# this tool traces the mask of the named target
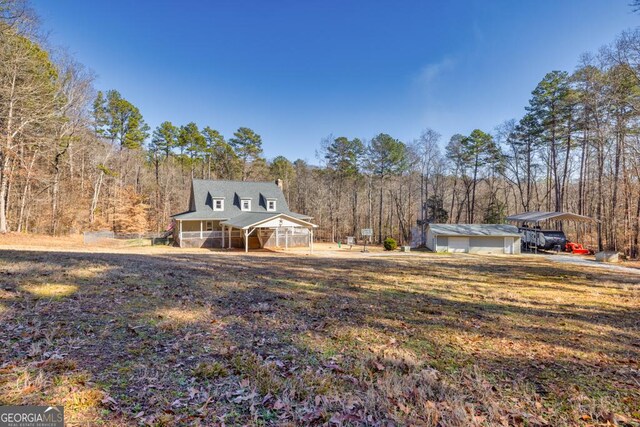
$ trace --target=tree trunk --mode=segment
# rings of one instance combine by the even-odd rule
[[[379,207],[379,212],[378,233],[378,243],[382,243],[382,238],[383,232],[382,234],[383,214],[383,177],[381,177],[380,182],[380,186]]]

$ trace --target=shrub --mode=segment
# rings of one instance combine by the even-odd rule
[[[394,238],[388,237],[384,239],[383,245],[385,249],[386,250],[391,251],[396,249],[397,247],[397,243]]]

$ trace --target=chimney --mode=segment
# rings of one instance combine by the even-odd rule
[[[275,182],[279,189],[282,190],[283,188],[283,183],[282,179],[277,178]]]

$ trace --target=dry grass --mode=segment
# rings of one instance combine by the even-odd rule
[[[2,250],[0,263],[0,404],[64,404],[69,421],[111,425],[245,425],[422,425],[445,426],[501,425],[640,425],[640,290],[638,275],[552,263],[538,257],[491,257],[418,254],[389,255],[330,250],[316,255],[193,251],[148,248],[94,252],[65,250]]]

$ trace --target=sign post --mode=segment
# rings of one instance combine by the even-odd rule
[[[361,236],[363,237],[364,243],[364,247],[362,252],[368,252],[366,247],[367,241],[366,237],[370,238],[373,234],[373,229],[368,228],[366,229],[361,229]]]

